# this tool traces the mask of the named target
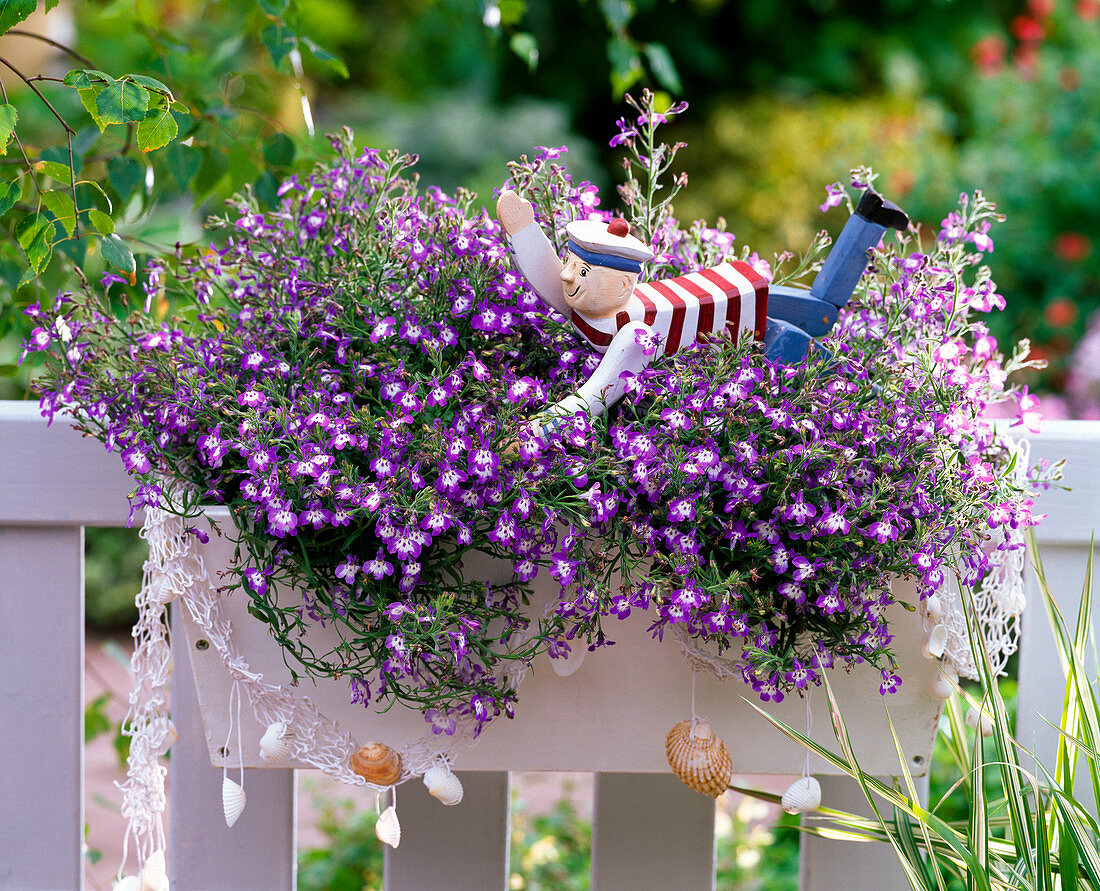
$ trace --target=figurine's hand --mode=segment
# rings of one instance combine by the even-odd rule
[[[498,218],[508,235],[514,235],[534,221],[534,213],[532,205],[512,190],[506,190],[499,196],[496,207]]]

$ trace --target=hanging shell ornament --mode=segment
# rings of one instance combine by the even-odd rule
[[[401,835],[401,830],[395,807],[390,804],[378,818],[375,828],[376,835],[380,841],[394,848],[399,846]]]
[[[559,658],[550,658],[550,665],[555,674],[560,677],[569,677],[579,669],[585,659],[587,648],[584,644],[575,641],[570,644],[570,651],[566,656]]]
[[[169,891],[169,880],[166,865],[164,849],[157,849],[145,862],[141,870],[141,891]]]
[[[463,798],[464,790],[460,781],[446,765],[431,767],[424,775],[423,781],[430,795],[434,796],[445,805],[450,806],[459,804]]]
[[[269,724],[262,737],[259,744],[261,756],[265,762],[273,763],[284,760],[289,754],[291,750],[291,744],[289,728],[285,722],[279,721]]]
[[[934,672],[930,686],[931,695],[936,699],[947,700],[956,691],[959,677],[957,671],[950,662],[942,662]]]
[[[690,788],[714,798],[720,797],[727,789],[732,775],[732,760],[723,741],[716,736],[707,722],[696,719],[680,721],[671,728],[666,738],[666,755],[673,773]]]
[[[400,754],[381,742],[369,742],[352,754],[349,763],[351,770],[365,779],[368,783],[379,786],[390,786],[398,780],[402,773],[402,764]]]
[[[232,827],[238,819],[245,808],[246,802],[245,792],[241,785],[227,777],[223,777],[222,791],[223,809],[225,820],[228,827]]]
[[[112,887],[112,891],[142,891],[142,886],[140,878],[134,875],[127,875],[118,880]]]
[[[800,776],[787,789],[782,796],[781,803],[784,810],[792,814],[797,814],[815,810],[820,806],[822,794],[820,784],[816,778],[809,776]]]
[[[979,731],[984,738],[993,735],[994,723],[992,716],[982,709],[971,707],[967,712],[965,720],[968,726]]]
[[[922,646],[922,653],[926,659],[939,659],[943,654],[946,648],[948,631],[945,625],[939,624],[933,627],[927,639]]]
[[[925,601],[925,609],[927,617],[933,622],[937,622],[943,617],[943,603],[941,597],[937,594],[931,594]]]
[[[171,719],[164,715],[154,718],[151,724],[151,730],[152,738],[158,741],[156,748],[159,755],[163,756],[178,740],[179,736],[177,728]]]

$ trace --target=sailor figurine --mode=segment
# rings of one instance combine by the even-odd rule
[[[887,228],[906,229],[909,221],[904,212],[868,189],[821,268],[811,289],[769,285],[749,264],[734,260],[703,271],[657,282],[638,283],[642,263],[653,258],[653,251],[632,234],[625,220],[580,220],[567,224],[568,247],[564,263],[534,218],[532,205],[509,189],[498,198],[497,215],[509,239],[517,267],[543,301],[571,322],[578,334],[604,356],[592,376],[577,392],[544,411],[544,426],[581,410],[597,415],[620,399],[625,389],[624,374],[639,374],[657,355],[670,354],[704,336],[751,331],[771,359],[793,365],[806,357],[813,337],[828,333],[835,321],[838,308],[846,304],[867,265],[867,251],[878,243]]]

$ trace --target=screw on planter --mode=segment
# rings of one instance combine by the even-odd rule
[[[195,644],[196,650],[204,651],[208,649],[210,645],[209,641],[205,639],[198,639]]]

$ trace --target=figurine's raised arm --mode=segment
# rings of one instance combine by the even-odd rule
[[[532,205],[512,190],[506,190],[499,197],[497,203],[497,215],[507,235],[512,248],[515,262],[520,272],[544,302],[567,318],[571,309],[565,301],[560,277],[563,265],[556,251],[540,227],[535,221]]]

